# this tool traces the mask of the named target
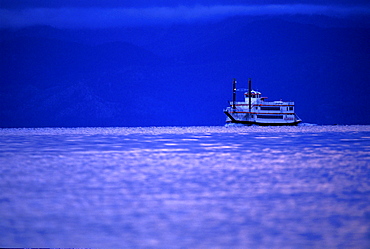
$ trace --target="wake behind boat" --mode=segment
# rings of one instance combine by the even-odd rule
[[[223,110],[227,117],[225,123],[236,123],[250,125],[278,126],[289,125],[297,125],[302,121],[295,113],[294,102],[290,101],[287,102],[283,101],[278,101],[266,102],[267,97],[262,97],[260,92],[252,90],[250,78],[248,82],[248,91],[244,93],[244,101],[240,102],[236,101],[236,81],[234,78],[233,83],[233,99],[230,103],[230,106]]]

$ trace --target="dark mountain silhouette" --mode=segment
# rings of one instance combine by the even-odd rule
[[[367,98],[370,94],[368,82],[370,81],[369,64],[370,59],[369,30],[366,26],[354,26],[341,24],[335,27],[333,19],[328,20],[328,25],[320,25],[301,18],[253,18],[235,17],[220,22],[153,27],[138,27],[97,30],[60,30],[49,27],[33,27],[15,31],[1,30],[1,44],[0,127],[90,126],[212,125],[223,125],[225,117],[222,111],[231,96],[231,78],[238,78],[240,88],[246,88],[247,78],[251,77],[255,88],[271,99],[295,100],[297,114],[306,122],[322,124],[370,124],[370,117],[366,113]]]

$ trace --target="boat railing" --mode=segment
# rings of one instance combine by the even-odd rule
[[[256,105],[252,107],[251,112],[256,113],[275,114],[293,114],[295,113],[294,109],[291,109],[287,106],[283,106],[281,107],[277,110],[265,110],[263,109],[259,106]],[[235,108],[231,107],[228,107],[223,110],[225,112],[233,113],[234,112],[248,112],[249,110],[248,106],[240,106]]]
[[[279,106],[283,106],[287,105],[291,106],[293,105],[294,107],[294,101],[275,101],[267,102],[263,101],[259,101],[255,104],[262,105],[268,105]]]
[[[258,100],[256,101],[252,101],[252,106],[259,105],[268,105],[279,106],[283,106],[287,105],[291,106],[293,105],[294,107],[294,101],[271,101],[267,102],[262,100]],[[236,104],[237,105],[248,105],[248,101],[242,101],[244,102],[238,101],[234,103]],[[233,103],[234,102],[230,101],[229,104],[232,105]]]
[[[241,110],[243,109],[237,108],[235,108],[235,109],[231,107],[226,107],[224,110],[224,112],[231,112]]]

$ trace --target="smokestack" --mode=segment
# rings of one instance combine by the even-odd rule
[[[252,89],[251,78],[249,78],[248,81],[248,89],[249,103],[249,114],[251,111],[251,99],[252,91],[251,93]]]
[[[233,79],[233,92],[232,107],[234,109],[236,109],[236,82],[237,84],[236,79]]]

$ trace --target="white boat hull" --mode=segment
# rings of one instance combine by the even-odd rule
[[[248,125],[272,126],[294,126],[299,124],[302,120],[301,120],[294,114],[276,114],[272,115],[270,114],[266,115],[260,114],[255,114],[233,113],[231,110],[230,113],[228,109],[223,112],[227,115],[226,123],[236,123]]]

